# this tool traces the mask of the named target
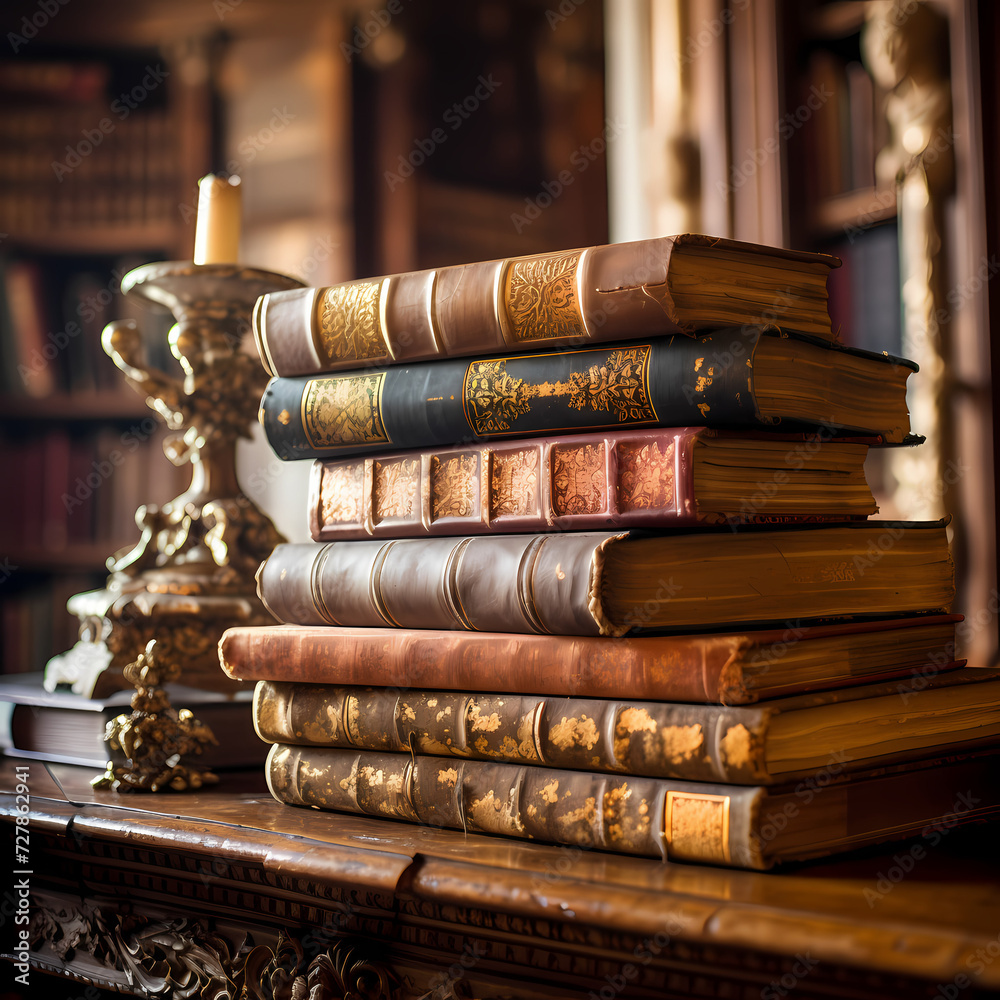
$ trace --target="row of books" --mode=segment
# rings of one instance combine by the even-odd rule
[[[106,569],[99,572],[76,572],[55,576],[33,573],[30,566],[20,561],[19,555],[5,550],[5,572],[11,571],[3,580],[3,597],[0,601],[0,660],[6,673],[18,679],[24,671],[40,671],[51,657],[70,648],[78,640],[80,622],[66,611],[67,600],[76,593],[98,587],[106,576]]]
[[[15,234],[57,234],[63,228],[176,224],[178,182],[175,128],[165,101],[167,72],[162,65],[147,65],[140,60],[137,64],[109,65],[26,60],[23,67],[7,62],[0,64],[0,94],[7,99],[0,120],[0,229]]]
[[[887,94],[857,58],[847,51],[839,52],[825,48],[816,48],[810,55],[806,75],[802,82],[799,106],[782,121],[782,128],[790,130],[801,128],[809,133],[807,178],[813,203],[853,191],[874,188],[876,156],[890,140],[884,108]]]
[[[0,536],[6,552],[44,550],[51,554],[79,545],[102,546],[108,554],[129,541],[134,529],[136,508],[145,503],[164,503],[181,489],[181,471],[171,465],[158,446],[164,435],[159,421],[150,413],[148,417],[74,433],[60,425],[34,433],[8,432],[0,436],[0,458],[10,482],[0,497]]]
[[[133,255],[119,258],[63,258],[49,260],[44,270],[38,260],[14,258],[0,259],[0,389],[5,395],[44,398],[58,393],[126,395],[121,374],[103,350],[101,339],[104,326],[113,319],[140,319],[136,305],[120,294],[121,278],[144,259]],[[140,322],[148,343],[151,362],[159,367],[173,363],[169,356],[165,334],[169,325],[161,315],[143,315]]]
[[[261,422],[280,458],[316,458],[308,506],[314,542],[279,545],[258,573],[259,595],[282,625],[229,630],[219,646],[223,668],[234,678],[257,681],[254,725],[271,748],[266,769],[270,790],[280,802],[670,859],[761,868],[916,833],[948,812],[957,791],[973,787],[982,804],[966,818],[996,814],[1000,799],[987,777],[1000,731],[1000,674],[964,668],[957,654],[953,571],[944,524],[867,520],[875,506],[862,469],[868,448],[912,441],[905,404],[907,361],[840,348],[827,311],[826,279],[835,259],[697,237],[680,237],[448,268],[265,296],[256,305],[254,326],[262,359],[274,376],[262,400]]]

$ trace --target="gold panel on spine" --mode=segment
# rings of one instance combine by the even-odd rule
[[[493,454],[491,460],[490,495],[491,517],[510,516],[530,516],[538,511],[538,464],[539,456],[537,448],[532,447],[511,452],[498,452]]]
[[[364,460],[348,464],[340,464],[323,469],[320,488],[321,520],[323,524],[352,523],[362,519]]]
[[[729,844],[730,810],[730,796],[668,791],[665,806],[665,821],[664,832],[670,859],[695,860],[704,862],[721,861],[728,863],[732,860]]]
[[[375,374],[312,379],[306,383],[302,398],[301,422],[309,444],[317,450],[368,444],[389,443],[381,414],[382,394],[386,372],[379,372]]]
[[[675,446],[673,442],[669,443],[664,451],[660,451],[660,442],[655,441],[641,445],[619,444],[618,449],[618,506],[621,511],[644,509],[663,510],[673,506],[675,493]]]
[[[323,289],[317,305],[317,347],[329,363],[348,361],[381,361],[389,355],[379,316],[379,298],[382,281],[376,281],[334,286]]]
[[[513,340],[521,342],[567,338],[584,338],[588,335],[581,311],[576,284],[577,265],[584,251],[572,250],[526,259],[514,259],[508,263],[504,282],[506,311]]]
[[[521,418],[530,417],[534,399],[564,400],[567,409],[606,413],[618,423],[629,424],[654,422],[657,418],[648,390],[649,345],[643,345],[604,351],[587,351],[572,355],[583,368],[569,373],[565,380],[532,383],[510,373],[508,365],[524,371],[517,363],[527,359],[533,361],[546,355],[511,357],[470,362],[466,370],[463,382],[463,406],[467,421],[476,435],[483,436],[509,432],[521,433],[535,428],[528,426],[522,431],[516,425]],[[587,423],[576,421],[573,429]]]
[[[554,513],[558,516],[570,514],[597,514],[606,509],[606,480],[605,447],[603,443],[571,446],[556,445],[552,451],[552,505]]]
[[[477,512],[480,487],[479,457],[476,452],[443,458],[432,456],[430,469],[431,483],[431,520],[436,521],[445,517],[469,517]]]
[[[376,461],[374,467],[374,520],[376,524],[390,518],[410,520],[414,519],[414,512],[419,510],[418,497],[419,463],[417,459],[386,462]]]

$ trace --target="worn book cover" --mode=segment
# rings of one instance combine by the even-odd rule
[[[273,797],[288,804],[402,820],[418,824],[660,858],[763,870],[783,861],[803,860],[1000,815],[1000,787],[995,779],[996,755],[989,754],[931,760],[845,777],[835,758],[828,762],[823,777],[773,789],[602,774],[472,760],[452,760],[416,755],[275,744],[268,755],[267,780]]]
[[[234,679],[356,686],[376,683],[403,691],[415,688],[613,699],[625,692],[638,699],[730,705],[750,704],[784,695],[848,686],[874,680],[898,679],[902,690],[919,690],[937,673],[955,667],[959,615],[926,616],[814,626],[796,619],[775,629],[693,635],[594,637],[407,629],[306,626],[236,627],[225,631],[219,645],[222,670]]]
[[[1000,742],[1000,672],[981,669],[946,670],[925,679],[919,691],[903,680],[774,699],[754,706],[722,706],[642,701],[631,696],[610,700],[385,688],[357,688],[260,681],[254,697],[254,724],[261,739],[270,742],[425,754],[637,775],[742,784],[772,784],[814,774],[836,753],[846,772],[899,762],[948,749],[977,750]]]
[[[592,529],[605,527],[678,526],[732,522],[772,523],[866,517],[878,510],[863,471],[868,447],[879,439],[851,440],[822,435],[774,435],[715,431],[704,428],[676,428],[596,434],[581,434],[411,452],[381,453],[375,456],[315,462],[312,472],[308,504],[311,535],[317,541],[507,532]]]
[[[840,263],[832,257],[690,234],[356,280],[330,287],[274,292],[260,298],[253,313],[253,327],[262,361],[272,375],[297,375],[462,355],[519,352],[651,336],[692,333],[703,329],[765,321],[828,340],[833,339],[827,304],[827,274]]]
[[[680,336],[590,348],[357,369],[338,375],[272,378],[263,395],[259,416],[272,449],[284,460],[376,453],[396,449],[454,446],[456,442],[523,437],[572,431],[625,430],[663,426],[843,431],[879,436],[889,443],[903,442],[910,430],[905,396],[906,380],[916,366],[897,358],[823,345],[807,338],[786,336],[774,327],[745,327],[718,330],[698,338]]]
[[[297,624],[617,636],[635,630],[717,628],[736,623],[762,623],[855,616],[884,617],[906,613],[946,611],[954,597],[954,569],[943,522],[856,521],[843,524],[700,530],[672,533],[569,532],[556,534],[472,536],[278,545],[258,571],[258,594],[280,622]]]

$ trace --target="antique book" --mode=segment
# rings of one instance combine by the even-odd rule
[[[765,321],[830,341],[834,339],[827,308],[827,277],[837,258],[690,234],[463,265],[346,282],[332,287],[273,292],[259,299],[253,314],[253,328],[261,359],[272,375],[297,375],[464,355],[519,352],[673,334],[690,334],[700,330]]]
[[[129,715],[132,690],[118,691],[104,698],[88,698],[65,691],[48,692],[43,688],[41,672],[0,676],[0,748],[9,756],[85,766],[104,770],[110,755],[104,737],[107,724],[122,714]],[[197,759],[199,765],[214,768],[243,768],[263,763],[266,750],[255,733],[252,721],[251,691],[239,691],[229,696],[178,685],[167,685],[167,690],[175,709],[188,708],[213,730],[219,745],[209,745]]]
[[[279,544],[257,572],[259,597],[277,619],[287,624],[365,626],[576,635],[621,635],[633,629],[678,629],[854,616],[879,616],[947,610],[954,596],[954,572],[944,522],[859,521],[820,526],[786,526],[782,528],[697,529],[684,533],[600,532]]]
[[[219,644],[221,668],[234,679],[360,686],[376,683],[398,689],[425,688],[590,698],[618,698],[626,691],[636,699],[738,705],[805,691],[829,689],[869,681],[898,679],[901,691],[922,689],[930,676],[955,667],[958,616],[924,616],[811,627],[795,621],[775,630],[672,636],[585,637],[479,632],[449,632],[426,629],[334,628],[327,626],[236,627],[225,631]]]
[[[413,536],[706,524],[728,522],[775,522],[867,517],[878,510],[863,470],[869,442],[804,436],[727,433],[697,427],[600,434],[585,434],[315,462],[312,472],[308,505],[311,536],[318,541]]]
[[[275,744],[269,752],[266,769],[269,790],[278,801],[321,809],[391,818],[420,824],[662,858],[764,870],[782,861],[802,860],[890,840],[951,829],[959,823],[994,817],[1000,813],[1000,785],[995,781],[996,756],[986,753],[907,764],[846,776],[834,757],[815,778],[772,788],[600,774],[513,764],[329,748]]]
[[[773,784],[815,774],[835,754],[846,772],[900,762],[934,753],[984,749],[1000,742],[1000,671],[967,669],[934,674],[918,692],[899,680],[794,696],[751,706],[725,706],[643,701],[625,696],[615,700],[359,687],[259,681],[254,697],[254,722],[258,735],[267,742],[422,754],[644,776],[741,784]]]
[[[910,431],[904,390],[914,364],[887,356],[822,345],[806,338],[782,335],[775,327],[748,327],[720,330],[698,338],[680,336],[594,348],[361,369],[330,376],[274,378],[264,391],[259,418],[278,457],[287,460],[442,446],[474,440],[579,431],[618,430],[657,426],[703,426],[802,430],[822,425],[827,433],[839,428],[882,437],[889,443],[900,443]]]

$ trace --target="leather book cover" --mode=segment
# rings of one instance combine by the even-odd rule
[[[855,480],[864,480],[863,463],[867,447],[880,439],[832,439],[828,436],[740,434],[691,427],[560,436],[324,461],[313,463],[308,502],[310,534],[317,541],[509,532],[584,530],[618,527],[686,526],[730,522],[779,523],[869,516],[877,510],[873,497],[864,508],[842,499]],[[698,493],[702,477],[695,450],[712,441],[764,446],[779,445],[784,454],[775,453],[776,470],[733,466],[727,497],[707,499]],[[826,508],[822,514],[774,513],[785,485],[793,490],[800,482],[823,496]],[[828,473],[825,460],[837,451],[857,458],[857,472],[852,476],[841,466]]]
[[[558,534],[472,536],[278,545],[257,572],[258,596],[279,622],[294,624],[616,636],[635,630],[679,629],[781,621],[800,615],[809,618],[892,615],[946,610],[954,598],[954,573],[943,523],[871,521],[813,527],[710,529],[673,533],[570,532]]]
[[[865,379],[866,393],[885,403],[888,426],[841,426],[855,433],[883,436],[887,443],[901,443],[910,431],[905,402],[905,377],[916,367],[910,362],[870,353],[814,344],[805,338],[786,338],[775,327],[748,327],[719,330],[698,338],[680,336],[609,346],[544,353],[458,359],[350,371],[334,376],[272,378],[263,395],[259,418],[272,449],[283,460],[309,459],[451,445],[458,442],[588,431],[707,425],[716,427],[776,429],[780,417],[789,412],[772,392],[767,413],[762,413],[758,391],[762,351],[771,359],[776,338],[795,342],[801,350],[817,353],[824,363],[810,388],[808,414],[781,429],[799,430],[825,423],[841,428],[834,415],[864,420],[864,412],[838,409],[834,383],[885,369],[879,380]]]
[[[352,281],[333,286],[270,293],[259,300],[253,314],[253,328],[262,362],[272,375],[298,375],[471,354],[506,353],[673,334],[690,334],[699,329],[761,321],[763,317],[827,340],[834,339],[827,312],[826,275],[839,261],[832,257],[690,234],[440,268]],[[741,304],[727,323],[679,309],[671,288],[675,278],[683,293],[698,277],[685,272],[683,256],[709,257],[705,270],[719,283],[728,283],[727,305]],[[673,259],[679,246],[680,265]]]
[[[853,775],[831,774],[823,786],[768,788],[613,775],[471,760],[453,760],[404,754],[275,744],[269,753],[265,772],[272,797],[287,804],[401,820],[424,825],[652,857],[668,861],[690,861],[738,868],[765,869],[784,861],[807,859],[915,835],[936,825],[946,829],[1000,814],[1000,791],[995,780],[996,754],[989,753],[932,759]],[[956,788],[971,805],[956,812]]]
[[[781,669],[796,656],[799,663],[829,662],[822,688],[853,685],[871,679],[898,678],[903,685],[922,686],[927,673],[949,669],[956,657],[958,615],[930,616],[812,626],[797,621],[776,629],[697,635],[598,637],[378,628],[331,628],[327,626],[266,626],[230,628],[219,643],[221,668],[233,679],[359,686],[377,683],[398,690],[424,688],[582,698],[618,698],[625,690],[638,699],[735,705],[798,692],[818,684],[809,674]],[[870,663],[863,664],[867,651],[875,650]]]
[[[260,681],[254,695],[254,726],[264,742],[374,750],[590,771],[746,785],[766,785],[815,774],[814,769],[785,767],[772,774],[767,751],[772,721],[779,716],[804,713],[812,728],[821,735],[834,726],[850,726],[864,742],[844,739],[838,763],[845,772],[898,762],[928,752],[926,734],[913,734],[907,747],[890,746],[873,732],[872,716],[878,733],[909,718],[933,718],[938,732],[947,715],[938,691],[945,687],[954,699],[950,731],[961,730],[963,749],[980,749],[998,741],[1000,728],[987,720],[988,706],[997,704],[999,672],[968,669],[935,674],[919,691],[908,691],[896,682],[872,684],[777,699],[752,706],[697,705],[629,699],[589,699],[384,688],[357,688]],[[867,701],[865,720],[852,714],[855,702]],[[801,739],[804,754],[811,737],[805,734]],[[969,699],[977,700],[974,713],[969,711]],[[986,686],[962,691],[967,684]]]

